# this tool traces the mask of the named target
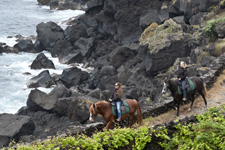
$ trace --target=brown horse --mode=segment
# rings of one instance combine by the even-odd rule
[[[163,85],[162,93],[165,93],[166,89],[169,89],[174,99],[173,98],[173,103],[174,105],[177,104],[177,116],[179,116],[179,106],[182,101],[183,95],[178,93],[178,89],[177,80],[173,80],[167,79],[164,82],[164,87]],[[191,110],[193,105],[194,99],[195,101],[194,96],[197,91],[200,95],[201,95],[204,100],[205,104],[205,106],[207,106],[207,102],[205,98],[206,94],[206,88],[204,83],[202,79],[198,77],[193,77],[189,79],[194,83],[195,89],[193,91],[187,92],[187,96],[189,96],[190,97],[192,102],[191,103],[189,110]]]
[[[116,117],[114,115],[113,117],[112,109],[112,105],[109,103],[105,101],[101,101],[91,105],[89,109],[90,114],[90,118],[89,120],[93,122],[95,117],[99,114],[103,117],[107,124],[105,128],[106,129],[110,129],[115,121]],[[141,125],[143,119],[141,109],[139,104],[136,100],[132,99],[128,99],[124,101],[127,102],[127,103],[130,109],[128,113],[121,115],[121,120],[123,120],[127,118],[129,115],[129,123],[130,129],[133,123],[133,119],[134,119]],[[136,110],[137,112],[137,117],[135,114]]]

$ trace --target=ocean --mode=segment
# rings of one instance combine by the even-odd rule
[[[12,46],[16,43],[15,38],[7,38],[10,36],[14,37],[17,35],[21,35],[27,37],[32,35],[37,36],[36,27],[39,23],[44,22],[52,21],[58,24],[64,29],[68,26],[64,22],[70,18],[78,16],[84,13],[84,11],[78,10],[50,10],[48,6],[42,6],[38,4],[37,0],[1,0],[0,3],[0,42],[3,42],[10,46]],[[31,64],[38,54],[26,53],[23,52],[18,54],[8,54],[4,53],[0,55],[0,113],[16,113],[21,107],[26,106],[26,102],[31,89],[27,88],[26,84],[29,80],[31,78],[37,75],[45,69],[37,70],[33,70],[29,68]],[[55,64],[56,69],[49,69],[50,73],[54,73],[61,74],[64,69],[70,67],[70,66],[64,64],[60,64],[57,58],[52,58],[50,53],[44,50],[44,54]],[[38,88],[42,91],[48,93],[53,89]],[[26,72],[32,73],[29,75],[25,75]]]

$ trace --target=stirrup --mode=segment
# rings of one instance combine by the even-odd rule
[[[121,118],[119,118],[117,119],[115,120],[119,122],[121,121]]]
[[[182,98],[183,101],[186,101],[188,99],[186,98]]]

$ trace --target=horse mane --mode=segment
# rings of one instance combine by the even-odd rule
[[[98,107],[99,106],[101,106],[102,108],[107,107],[109,106],[109,102],[108,102],[104,100],[102,101],[100,101],[94,104]]]
[[[177,79],[176,78],[171,78],[169,81],[171,86],[173,87],[171,88],[176,88],[177,86]]]
[[[109,103],[107,101],[103,100],[101,101],[100,101],[94,104],[102,104]]]

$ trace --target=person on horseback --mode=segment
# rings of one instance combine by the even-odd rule
[[[178,75],[177,78],[182,86],[183,95],[183,99],[181,100],[186,101],[187,100],[186,91],[186,84],[187,80],[186,82],[187,72],[187,66],[185,62],[183,61],[180,62],[180,67],[178,71]]]
[[[121,121],[121,109],[120,111],[121,103],[122,103],[121,96],[123,91],[122,88],[122,84],[118,82],[116,83],[115,84],[115,88],[111,97],[109,100],[109,101],[114,103],[115,101],[116,105],[118,114],[118,119],[115,120],[120,121]]]

